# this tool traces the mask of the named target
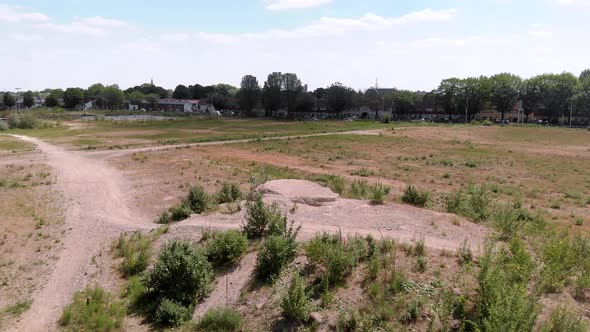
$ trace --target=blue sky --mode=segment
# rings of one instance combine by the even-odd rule
[[[527,77],[538,73],[569,71],[576,73],[589,66],[590,46],[585,41],[590,30],[590,0],[425,0],[407,1],[385,0],[230,0],[205,1],[173,0],[100,0],[0,0],[0,40],[10,41],[0,46],[0,57],[10,65],[0,77],[0,90],[78,86],[85,87],[95,82],[118,84],[123,87],[139,84],[154,76],[157,83],[172,88],[177,84],[208,84],[223,82],[237,85],[244,74],[255,74],[262,83],[266,75],[271,71],[295,72],[314,89],[338,81],[358,89],[368,88],[378,77],[382,86],[428,90],[435,88],[442,78],[454,76],[462,77],[508,71]]]

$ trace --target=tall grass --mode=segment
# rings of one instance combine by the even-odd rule
[[[402,198],[402,202],[415,206],[420,207],[424,207],[428,204],[430,197],[430,193],[426,191],[419,191],[415,186],[410,185],[406,189]]]
[[[118,301],[114,300],[111,295],[99,287],[94,287],[75,294],[73,303],[66,306],[63,311],[60,321],[60,325],[67,331],[112,331],[122,329],[124,318],[126,315],[126,310],[124,305]]]

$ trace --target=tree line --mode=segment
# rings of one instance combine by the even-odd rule
[[[533,113],[547,116],[555,120],[561,117],[576,116],[590,116],[590,69],[586,69],[579,76],[566,72],[559,74],[544,74],[525,79],[511,73],[502,73],[487,77],[451,78],[442,80],[437,89],[428,92],[424,91],[394,90],[388,93],[375,88],[359,91],[337,82],[325,88],[308,91],[296,74],[276,72],[269,74],[262,85],[254,75],[244,75],[239,88],[226,84],[203,86],[199,84],[186,86],[178,85],[173,91],[151,84],[145,84],[122,90],[116,85],[93,84],[87,89],[76,88],[45,90],[48,94],[44,102],[47,107],[59,106],[60,99],[66,108],[74,108],[86,102],[92,101],[95,108],[116,109],[127,103],[135,105],[148,104],[156,108],[160,99],[207,99],[218,110],[230,109],[241,110],[246,115],[256,115],[258,110],[264,110],[266,116],[272,116],[277,110],[284,110],[289,114],[311,112],[321,109],[336,113],[365,106],[377,113],[382,110],[392,110],[395,116],[402,119],[411,113],[428,109],[448,113],[449,119],[460,116],[469,121],[482,110],[495,108],[501,114],[501,118],[513,110],[518,101],[522,101],[522,109],[527,119]],[[34,92],[28,91],[23,94],[23,105],[30,108],[34,103]],[[6,107],[13,107],[16,101],[12,94],[5,93],[2,100]]]

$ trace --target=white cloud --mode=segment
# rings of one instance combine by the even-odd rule
[[[33,22],[45,22],[49,20],[49,17],[41,13],[35,12],[21,12],[21,7],[13,7],[1,4],[0,5],[0,23],[10,23]]]
[[[276,11],[294,9],[298,9],[311,8],[326,5],[332,2],[332,0],[267,0],[267,9],[270,10]]]
[[[126,22],[120,20],[114,19],[105,18],[100,16],[94,16],[96,17],[82,18],[77,18],[76,21],[82,24],[102,28],[114,28],[129,27],[130,25]]]
[[[557,4],[569,6],[573,5],[590,4],[590,0],[554,0]]]

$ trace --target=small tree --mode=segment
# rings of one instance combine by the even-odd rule
[[[3,95],[3,101],[4,105],[8,108],[14,107],[16,105],[16,101],[14,96],[11,93],[7,92]]]
[[[63,97],[64,101],[64,106],[67,108],[71,109],[75,108],[79,105],[81,105],[84,101],[84,92],[82,89],[78,88],[68,88],[64,93]]]
[[[59,106],[59,99],[53,93],[46,97],[45,102],[45,106],[50,108]]]
[[[33,92],[32,91],[28,91],[23,94],[23,105],[27,108],[29,108],[33,106],[35,101],[34,98]]]
[[[281,304],[282,314],[286,319],[295,320],[300,322],[304,321],[308,318],[309,310],[309,300],[305,292],[305,283],[303,279],[299,274],[295,274],[291,282],[289,289],[282,299]]]

